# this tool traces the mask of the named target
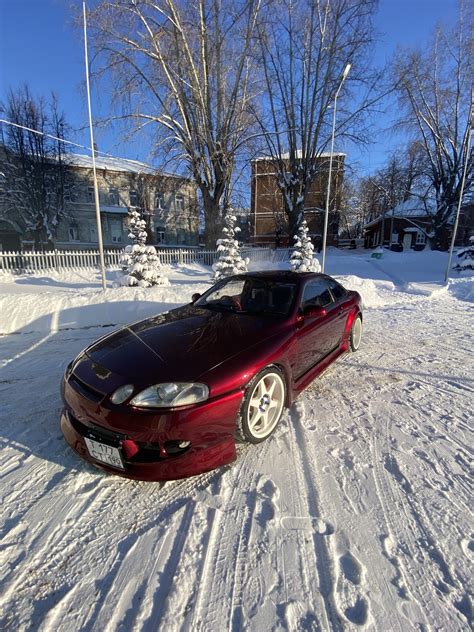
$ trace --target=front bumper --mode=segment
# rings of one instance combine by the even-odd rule
[[[68,444],[79,456],[105,471],[127,478],[149,481],[163,481],[184,478],[202,473],[232,462],[236,458],[235,437],[235,424],[244,393],[239,391],[185,410],[157,412],[153,411],[135,411],[126,407],[111,409],[88,399],[71,387],[68,383],[63,383],[62,395],[65,405],[61,417],[61,429]],[[92,435],[101,442],[120,448],[125,469],[118,469],[91,458],[83,437]],[[191,446],[177,454],[170,454],[167,448],[172,442],[189,441]],[[127,441],[139,445],[139,452],[131,456],[127,455]]]

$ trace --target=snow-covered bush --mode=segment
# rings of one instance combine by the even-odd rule
[[[146,245],[146,223],[140,216],[139,212],[131,208],[128,215],[129,219],[129,237],[134,244],[128,246],[123,250],[120,262],[123,274],[120,280],[120,285],[132,286],[149,287],[155,285],[169,285],[169,281],[163,273],[161,263],[154,247]]]
[[[454,266],[453,265],[454,269],[462,271],[463,270],[471,269],[474,270],[474,237],[470,237],[470,245],[458,251],[457,254],[458,260]]]
[[[214,273],[213,280],[215,282],[233,275],[247,272],[247,265],[250,259],[243,259],[241,255],[239,243],[235,236],[236,233],[240,232],[240,228],[235,226],[237,219],[230,208],[224,220],[223,235],[222,239],[217,240],[217,250],[219,253],[219,259],[213,266]]]
[[[321,268],[318,259],[314,257],[314,247],[310,238],[308,235],[308,229],[306,221],[303,217],[299,224],[297,233],[294,237],[295,245],[290,260],[290,264],[293,271],[300,272],[320,272]]]

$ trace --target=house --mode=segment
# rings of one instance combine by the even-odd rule
[[[137,208],[146,220],[150,244],[161,245],[198,245],[198,215],[197,190],[193,181],[182,176],[159,171],[145,163],[112,157],[101,156],[96,158],[103,242],[106,248],[121,247],[128,243],[127,214],[130,207]],[[92,165],[92,157],[67,153],[62,159],[66,165],[68,185],[64,205],[64,217],[59,221],[54,239],[45,247],[61,249],[96,249],[98,242]],[[9,216],[10,224],[0,223],[0,247],[5,250],[16,249],[31,250],[34,246],[33,238],[26,229],[20,230],[20,222],[12,222],[12,211]]]
[[[434,201],[425,202],[417,197],[412,197],[380,215],[364,226],[364,244],[366,248],[375,247],[382,244],[402,244],[405,249],[417,247],[421,249],[425,246],[428,234],[431,228],[432,220],[430,213],[434,211]]]
[[[288,222],[284,211],[283,196],[277,184],[277,171],[274,161],[266,156],[254,159],[251,163],[251,205],[250,220],[251,242],[258,245],[286,246],[292,243],[291,237],[288,233]],[[330,153],[323,153],[317,158],[318,172],[311,185],[305,201],[304,213],[308,226],[310,235],[316,247],[321,247],[328,180]],[[327,244],[336,244],[338,239],[339,219],[336,210],[339,206],[344,167],[345,153],[333,153],[330,211],[327,238]]]
[[[433,199],[423,200],[417,197],[412,197],[380,215],[364,226],[364,244],[367,249],[381,245],[401,244],[405,250],[410,249],[420,250],[424,248],[432,231],[433,217],[437,206]],[[468,204],[462,205],[456,238],[455,245],[463,245],[468,243],[470,234],[474,234],[474,208],[471,202],[470,208]],[[450,244],[452,231],[452,227],[444,229],[441,239],[441,249],[448,249]]]

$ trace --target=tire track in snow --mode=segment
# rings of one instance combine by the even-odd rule
[[[314,466],[314,455],[308,452],[307,445],[300,426],[302,417],[304,413],[304,405],[300,403],[300,410],[295,405],[290,414],[290,434],[292,438],[293,461],[296,465],[295,470],[298,481],[298,489],[305,500],[306,509],[305,513],[315,519],[324,520],[321,515],[319,493],[316,487],[317,475]],[[313,533],[312,543],[314,548],[315,564],[319,581],[318,590],[322,597],[328,626],[331,630],[339,631],[343,629],[334,595],[334,581],[332,573],[334,569],[334,565],[331,553],[327,542],[327,535],[322,535],[318,533]]]
[[[451,574],[446,572],[447,566],[442,555],[435,546],[435,539],[428,535],[419,507],[415,507],[410,483],[401,473],[390,446],[390,415],[386,404],[378,403],[372,415],[375,429],[380,422],[385,430],[382,434],[382,446],[377,432],[372,437],[372,450],[375,482],[384,517],[385,525],[392,545],[389,558],[396,569],[396,575],[403,579],[403,583],[397,583],[402,595],[406,588],[408,600],[401,607],[402,611],[411,623],[438,629],[441,622],[449,619],[446,612],[441,608],[438,600],[433,598],[433,587],[441,588],[438,584],[440,576],[450,584],[457,594]],[[463,628],[457,614],[459,629]],[[461,609],[454,604],[455,609],[451,614]],[[420,559],[420,553],[423,549],[425,552]]]
[[[255,504],[249,500],[253,496],[259,474],[256,461],[264,459],[269,449],[271,440],[257,446],[244,446],[245,454],[223,478],[222,483],[225,488],[223,508],[214,510],[212,523],[208,532],[208,543],[202,560],[202,574],[199,593],[191,623],[185,629],[203,632],[210,629],[232,629],[232,623],[236,615],[236,609],[242,607],[242,594],[245,571],[249,562],[248,543],[254,518]],[[245,487],[236,483],[245,480]],[[230,489],[230,494],[225,498],[225,492]],[[233,562],[229,562],[230,555]]]
[[[59,487],[54,487],[56,502],[52,506],[50,494],[42,497],[42,502],[32,507],[28,522],[33,526],[41,519],[44,527],[33,531],[31,540],[25,547],[30,558],[28,566],[11,582],[0,603],[7,613],[7,621],[16,627],[22,627],[18,617],[27,616],[25,609],[17,607],[27,599],[30,603],[43,601],[60,587],[63,580],[61,569],[70,577],[87,581],[88,572],[84,578],[84,569],[103,568],[107,575],[110,571],[110,552],[133,533],[137,538],[161,518],[166,518],[181,506],[196,491],[209,484],[212,479],[223,474],[217,470],[194,478],[176,482],[176,485],[154,485],[154,491],[149,489],[150,485],[114,479],[104,475],[90,475],[93,480],[89,493],[85,493],[82,502],[78,504],[78,490],[70,490],[71,476],[64,479]],[[121,498],[119,488],[126,485],[128,493]],[[150,507],[159,510],[150,520]],[[114,533],[117,524],[121,524],[121,531]],[[118,572],[119,564],[115,563],[114,572]],[[35,622],[40,621],[42,616],[39,612]],[[91,533],[90,524],[94,524],[95,530]],[[98,603],[101,608],[104,604],[99,598]],[[63,528],[65,524],[70,525],[68,529]],[[62,492],[69,487],[69,493]],[[130,507],[134,508],[133,512],[128,511]],[[97,482],[100,489],[95,489]],[[111,531],[115,537],[110,538]]]

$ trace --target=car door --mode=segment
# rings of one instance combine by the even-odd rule
[[[337,335],[335,331],[335,320],[338,316],[337,310],[334,310],[334,300],[329,288],[328,280],[324,278],[316,278],[307,282],[303,289],[299,310],[301,319],[298,323],[296,350],[296,364],[294,371],[296,379],[303,375],[320,361],[337,346]],[[326,313],[315,317],[305,316],[304,311],[311,307],[323,307]]]
[[[330,290],[334,300],[334,306],[333,308],[336,314],[333,321],[334,331],[333,333],[338,345],[341,341],[344,333],[345,326],[352,304],[349,294],[345,288],[332,278],[328,280]]]

